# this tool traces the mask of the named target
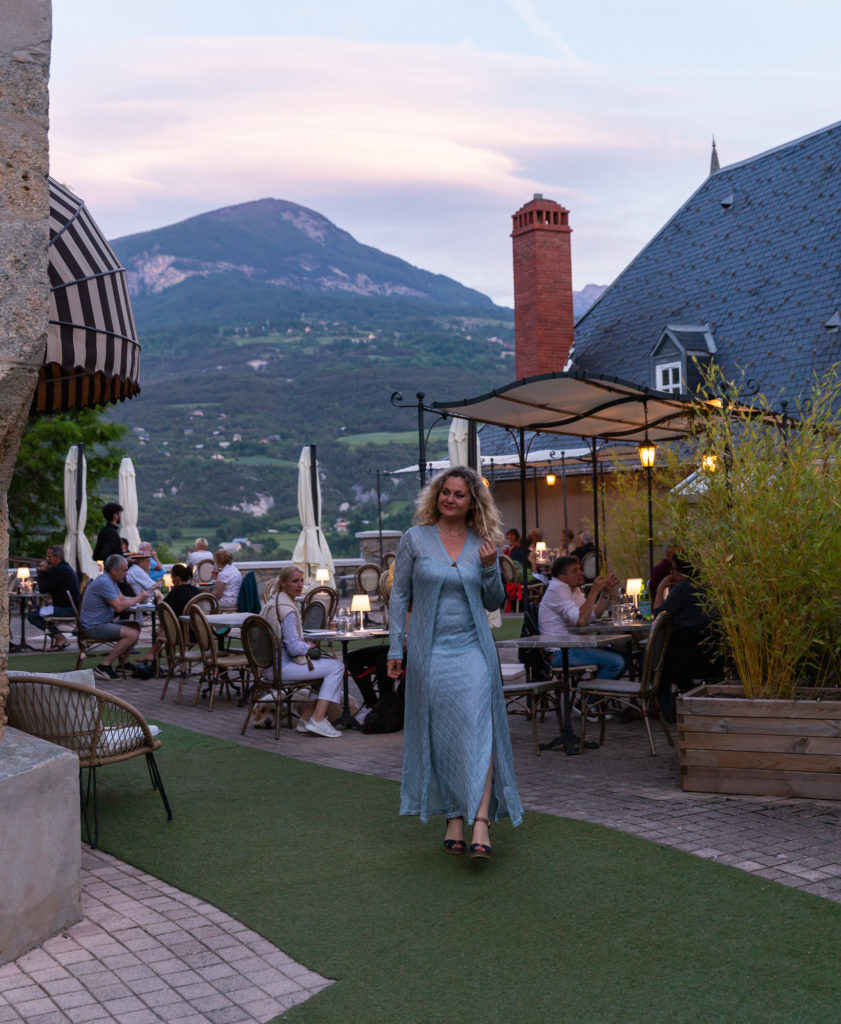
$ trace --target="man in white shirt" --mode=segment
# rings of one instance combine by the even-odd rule
[[[551,580],[539,604],[538,621],[540,633],[565,639],[570,636],[569,627],[584,626],[600,617],[605,610],[610,594],[619,585],[619,579],[612,572],[606,577],[597,577],[586,596],[581,589],[584,578],[579,559],[573,556],[561,556],[553,562],[550,572]],[[587,664],[599,665],[598,678],[616,679],[626,671],[625,658],[617,652],[603,648],[568,648],[569,667]],[[562,651],[557,651],[553,657],[553,665],[559,668],[562,664]]]

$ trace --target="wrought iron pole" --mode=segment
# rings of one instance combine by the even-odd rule
[[[597,456],[597,439],[593,438],[591,442],[593,501],[593,516],[595,535],[595,544],[596,572],[599,573],[600,569],[600,543],[598,513],[598,479]]]
[[[423,401],[426,393],[418,392],[416,396],[418,400],[417,410],[418,420],[418,437],[419,459],[419,474],[421,489],[426,485],[426,441],[424,427],[424,406]]]
[[[567,501],[567,493],[565,463],[565,451],[562,451],[561,456],[562,485],[563,505],[564,533],[564,548],[568,550],[569,540]]]

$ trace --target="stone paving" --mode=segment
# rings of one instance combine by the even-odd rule
[[[265,1022],[328,985],[329,981],[300,965],[244,925],[206,903],[109,856],[83,847],[83,921],[0,969],[0,1021],[33,1024],[63,1024],[67,1022],[119,1022],[125,1024],[177,1021],[181,1024],[233,1024],[237,1022]]]
[[[147,1021],[264,1021],[329,984],[218,911],[99,852],[86,851],[84,858],[85,920],[67,933],[0,970],[0,1022],[24,1020],[31,1024],[71,1021],[115,1021],[121,1024],[143,1024]],[[642,721],[608,722],[605,746],[572,758],[553,750],[533,755],[530,725],[522,717],[509,718],[518,784],[526,809],[605,825],[767,878],[841,903],[841,802],[734,797],[681,792],[677,754],[655,724],[656,757],[650,756]],[[287,756],[340,769],[399,779],[402,759],[402,733],[374,737],[351,731],[332,741],[283,729],[277,742],[273,730],[250,729],[239,735],[246,709],[220,699],[208,713],[205,700],[191,707],[195,686],[185,687],[184,702],[176,706],[174,688],[160,701],[160,682],[125,680],[109,687],[163,728],[159,765],[166,784],[166,724],[171,724]],[[121,903],[141,881],[180,907],[199,932],[168,945],[167,934],[175,928],[187,930],[177,915],[127,927]],[[111,972],[117,979],[94,987],[85,983],[85,975]],[[549,716],[538,726],[542,741],[553,738],[558,727]],[[162,970],[144,952],[146,941],[168,968]],[[238,940],[238,960],[218,945]],[[152,800],[148,813],[157,814],[161,808]],[[528,814],[521,839],[528,842]],[[125,876],[128,892],[114,882]],[[71,1002],[58,1000],[67,991]]]

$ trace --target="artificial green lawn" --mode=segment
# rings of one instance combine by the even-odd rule
[[[168,824],[141,758],[100,771],[100,843],[104,850],[214,904],[252,927],[294,958],[337,982],[281,1018],[288,1021],[375,1024],[451,1021],[521,1022],[751,1024],[839,1024],[841,1008],[841,905],[603,827],[529,812],[517,831],[505,821],[492,830],[493,856],[487,863],[442,853],[443,825],[397,817],[397,783],[317,766],[164,725],[158,761],[175,816]]]

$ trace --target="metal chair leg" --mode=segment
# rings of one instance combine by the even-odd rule
[[[172,820],[172,811],[166,795],[160,774],[153,753],[150,752],[146,754],[147,765],[153,782],[153,788],[157,789],[160,795],[167,814],[167,820]]]

